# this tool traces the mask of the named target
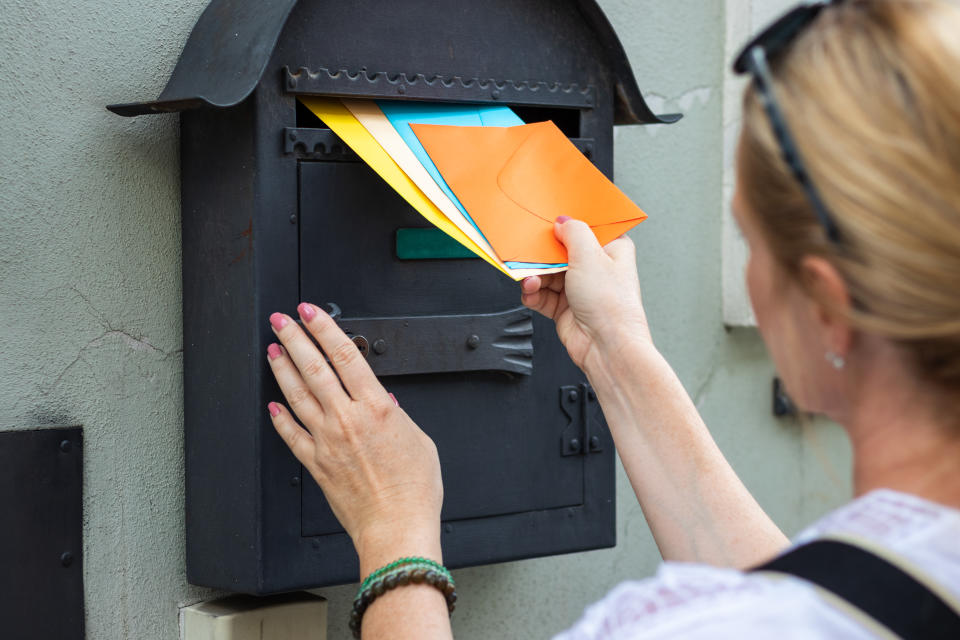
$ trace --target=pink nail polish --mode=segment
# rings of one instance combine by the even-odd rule
[[[315,308],[311,305],[306,303],[301,303],[297,308],[300,315],[304,322],[309,322],[316,317],[316,312]]]
[[[282,348],[277,344],[270,344],[267,349],[267,353],[270,360],[274,360],[280,357],[283,353]]]
[[[392,399],[396,406],[399,406],[399,403],[393,393],[388,393],[389,397]]]
[[[563,215],[556,218],[556,223],[561,225],[572,219],[570,216],[567,216]]]
[[[278,331],[285,327],[288,321],[286,317],[282,314],[278,313],[275,313],[270,316],[270,322],[274,329]]]
[[[280,407],[276,403],[272,402],[268,404],[268,409],[271,416],[275,418],[280,414]]]

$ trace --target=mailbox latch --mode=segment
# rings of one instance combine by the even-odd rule
[[[344,318],[339,305],[327,303],[328,312],[357,346],[377,376],[484,371],[497,371],[515,375],[531,375],[533,371],[533,314],[529,309],[522,307],[498,313],[447,315]]]
[[[602,431],[598,418],[600,408],[596,394],[589,384],[583,383],[578,385],[564,386],[560,387],[560,407],[568,420],[568,424],[562,432],[561,441],[561,456],[587,455],[603,451],[601,436]]]

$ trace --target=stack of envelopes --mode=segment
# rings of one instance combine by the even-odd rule
[[[525,124],[509,107],[319,98],[301,98],[302,102],[367,163],[423,217],[484,260],[514,279],[566,270],[567,252],[553,233],[555,218],[565,215],[588,223],[602,245],[614,240],[647,217],[574,146],[552,122]]]

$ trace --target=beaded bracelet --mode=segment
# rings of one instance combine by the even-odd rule
[[[421,557],[403,557],[371,573],[363,582],[359,590],[362,591],[371,583],[376,579],[393,570],[399,567],[415,563],[426,565],[443,574],[450,580],[452,579],[447,569],[442,565],[430,559]]]
[[[448,570],[440,564],[425,558],[403,558],[373,572],[362,584],[354,601],[349,625],[354,637],[359,639],[363,614],[375,599],[391,589],[410,584],[428,584],[440,590],[447,602],[448,612],[452,615],[457,598],[454,581]]]

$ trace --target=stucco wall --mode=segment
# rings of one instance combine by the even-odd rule
[[[205,0],[156,0],[147,4],[110,0],[7,0],[0,14],[0,376],[0,430],[47,424],[82,424],[85,429],[84,565],[88,639],[176,639],[178,607],[215,595],[186,583],[184,570],[178,146],[176,117],[163,116],[126,120],[105,112],[105,103],[155,96],[161,89]],[[846,497],[849,493],[847,446],[834,426],[775,421],[770,414],[771,366],[753,329],[727,331],[723,324],[720,283],[723,152],[724,3],[720,0],[602,0],[602,4],[622,38],[642,86],[656,109],[683,110],[687,118],[673,127],[621,128],[616,134],[617,183],[650,213],[651,219],[635,231],[646,302],[656,340],[680,374],[731,462],[779,524],[790,533]],[[612,550],[458,571],[461,603],[454,620],[457,638],[544,637],[577,619],[585,605],[622,580],[650,575],[658,561],[657,552],[622,471],[618,488],[619,546]],[[331,638],[345,638],[347,610],[353,587],[320,590],[331,600]]]

